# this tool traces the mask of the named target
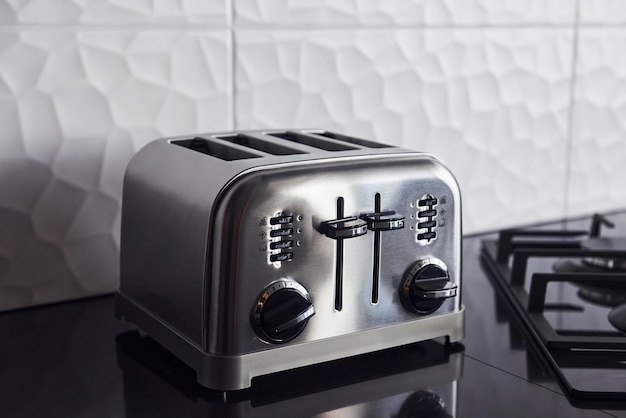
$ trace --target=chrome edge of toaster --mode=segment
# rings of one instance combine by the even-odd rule
[[[201,385],[218,390],[236,390],[250,387],[253,377],[444,336],[458,342],[464,335],[464,309],[461,303],[461,205],[457,182],[441,162],[431,155],[321,130],[266,130],[216,133],[156,140],[144,147],[132,159],[125,174],[122,210],[120,288],[116,295],[116,316],[127,318],[192,367]]]

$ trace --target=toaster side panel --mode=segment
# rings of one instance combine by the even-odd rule
[[[236,164],[221,164],[217,161],[209,160],[202,154],[173,145],[164,139],[149,144],[138,152],[131,161],[126,172],[124,182],[121,236],[120,293],[139,307],[147,314],[170,327],[173,332],[202,347],[205,299],[206,255],[210,213],[215,196],[219,193],[221,186],[243,168]],[[142,322],[131,318],[141,328]]]
[[[264,167],[244,173],[219,198],[213,218],[210,253],[212,258],[210,314],[206,329],[207,351],[219,355],[237,355],[327,339],[405,322],[420,321],[437,316],[461,311],[461,201],[457,184],[450,172],[436,158],[423,154],[406,154],[314,161]],[[402,300],[402,283],[417,272],[422,264],[440,266],[447,277],[445,288],[430,295],[446,295],[428,314],[416,312]],[[367,215],[374,213],[382,214],[369,230],[359,229]],[[284,310],[295,309],[297,313],[291,320],[282,319]],[[439,280],[430,266],[427,274],[431,282]],[[291,336],[285,329],[301,327]],[[280,298],[270,302],[272,294],[282,294]],[[273,309],[271,313],[259,313],[264,307]],[[341,218],[350,218],[344,223],[332,223]]]

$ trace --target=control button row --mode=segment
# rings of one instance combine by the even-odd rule
[[[294,229],[292,225],[294,221],[294,216],[285,214],[273,217],[269,219],[269,224],[274,227],[269,231],[269,235],[272,239],[269,244],[269,251],[276,251],[270,254],[269,257],[270,262],[279,262],[292,261],[294,256],[292,251],[294,242],[293,239]],[[302,218],[298,217],[298,221]]]
[[[421,221],[417,223],[417,230],[416,241],[421,242],[426,241],[426,243],[430,243],[430,241],[436,238],[437,234],[434,230],[437,226],[437,222],[434,218],[436,217],[438,212],[436,208],[434,208],[438,203],[438,199],[431,195],[425,195],[422,199],[418,200],[418,206],[420,209],[417,213],[417,218],[421,218]]]

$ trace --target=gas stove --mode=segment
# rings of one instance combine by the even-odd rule
[[[618,409],[626,407],[626,255],[626,225],[615,224],[610,216],[593,215],[589,228],[548,229],[544,227],[502,230],[496,239],[482,240],[481,260],[488,277],[502,296],[504,303],[514,314],[515,319],[521,326],[528,348],[538,354],[540,363],[556,378],[562,390],[574,404],[589,407],[609,405]]]

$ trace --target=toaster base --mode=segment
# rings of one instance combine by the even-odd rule
[[[152,315],[132,300],[117,291],[115,305],[115,316],[131,321],[197,372],[197,382],[207,388],[223,391],[243,390],[250,387],[254,377],[386,349],[444,336],[448,337],[451,342],[460,341],[464,336],[464,306],[455,312],[424,317],[411,321],[319,340],[278,347],[268,350],[233,356],[222,356],[206,352],[162,321]]]

